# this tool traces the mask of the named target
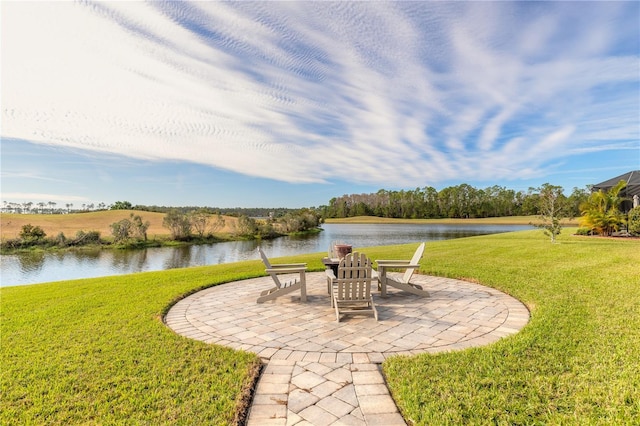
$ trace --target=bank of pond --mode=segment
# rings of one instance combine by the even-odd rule
[[[2,266],[0,270],[2,286],[19,285],[79,278],[84,278],[216,264],[230,263],[257,258],[256,247],[261,246],[271,257],[286,256],[308,253],[326,253],[330,244],[336,241],[344,242],[357,247],[367,247],[439,240],[532,229],[531,225],[411,224],[326,223],[322,225],[323,232],[288,235],[272,239],[259,239],[228,241],[205,244],[187,244],[158,247],[149,247],[132,250],[103,250],[98,247],[93,249],[50,251],[29,251],[2,256]]]

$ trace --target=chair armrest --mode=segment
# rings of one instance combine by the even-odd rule
[[[379,265],[385,265],[385,266],[390,263],[395,264],[409,264],[410,262],[410,260],[376,260],[376,263]]]
[[[325,272],[328,278],[330,278],[332,280],[336,279],[336,276],[333,270],[331,269],[326,269]]]
[[[421,266],[418,264],[411,264],[407,262],[408,263],[394,263],[390,262],[388,263],[386,262],[381,264],[379,262],[378,265],[379,267],[390,268],[405,268],[403,269],[410,268],[418,268]]]
[[[285,267],[283,268],[300,267],[306,267],[307,264],[305,263],[293,263],[289,264],[279,264],[271,265],[271,266],[273,269],[278,268]]]
[[[270,273],[288,273],[305,272],[307,268],[306,269],[306,266],[302,267],[294,267],[274,268],[269,268],[265,269],[265,272]]]

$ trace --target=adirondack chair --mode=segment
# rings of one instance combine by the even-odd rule
[[[331,268],[326,270],[327,277],[330,281],[332,290],[331,297],[331,306],[334,307],[336,315],[336,321],[340,323],[340,314],[372,314],[378,321],[378,316],[371,292],[371,287],[373,276],[372,262],[366,255],[355,252],[346,255],[339,263],[337,277]]]
[[[306,267],[306,263],[288,264],[282,264],[272,265],[263,251],[259,246],[258,250],[263,262],[266,267],[265,271],[270,275],[274,282],[275,286],[267,290],[261,292],[260,296],[257,300],[257,303],[262,303],[266,301],[273,300],[283,295],[300,290],[301,294],[301,301],[306,303],[306,279],[305,275]],[[278,276],[287,275],[288,280],[284,281]],[[291,277],[292,274],[298,274],[298,277]]]
[[[428,297],[428,292],[423,290],[421,286],[411,283],[410,281],[415,270],[419,269],[419,262],[424,252],[425,247],[425,243],[421,243],[417,248],[411,260],[377,260],[378,268],[379,284],[382,297],[386,297],[387,286],[391,286],[399,289],[419,296]],[[388,275],[388,269],[406,269],[402,277],[392,277]]]

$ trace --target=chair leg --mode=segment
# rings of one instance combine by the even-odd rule
[[[304,272],[303,271],[300,275],[301,295],[301,302],[306,302],[307,300],[306,287],[306,276]]]
[[[373,301],[373,296],[371,296],[371,307],[373,311],[374,318],[378,321],[378,313],[375,305]]]

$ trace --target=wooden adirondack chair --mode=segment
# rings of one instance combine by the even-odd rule
[[[331,284],[331,304],[335,310],[337,322],[340,322],[340,314],[372,314],[378,321],[378,316],[371,292],[371,288],[373,277],[372,261],[366,255],[355,252],[346,255],[339,263],[337,277],[331,268],[325,271]]]
[[[399,289],[419,296],[428,297],[429,295],[427,291],[423,290],[421,286],[414,284],[410,282],[412,276],[415,271],[419,269],[419,262],[424,252],[425,247],[425,243],[421,243],[418,247],[411,260],[377,260],[378,268],[377,268],[379,279],[381,294],[382,297],[386,297],[387,286],[391,286]],[[391,277],[387,274],[389,269],[406,269],[402,277],[396,278]]]
[[[259,246],[258,250],[263,262],[266,267],[265,271],[271,276],[275,284],[273,288],[263,291],[257,299],[257,303],[262,303],[269,300],[273,300],[281,296],[295,291],[300,290],[301,294],[301,301],[306,303],[306,281],[305,272],[307,268],[305,263],[289,264],[282,264],[272,265],[265,254]],[[289,274],[289,279],[283,282],[279,276]],[[291,278],[291,274],[298,274],[298,277]]]

